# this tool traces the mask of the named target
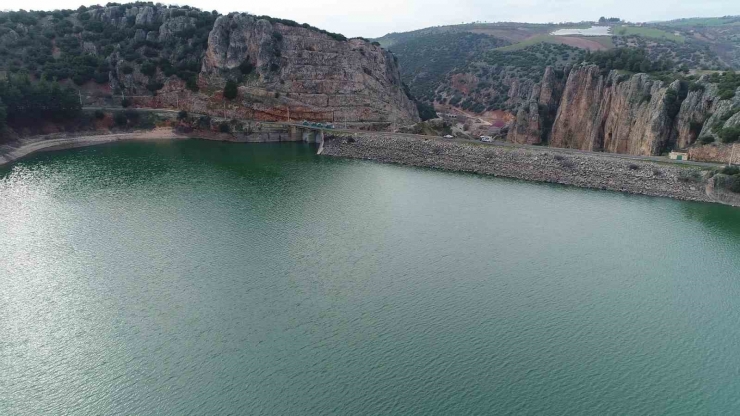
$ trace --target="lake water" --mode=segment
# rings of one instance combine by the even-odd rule
[[[740,210],[735,208],[317,156],[313,147],[300,144],[240,144],[182,141],[157,143],[122,143],[40,154],[0,171],[0,415],[77,414],[429,415],[550,414],[658,414],[725,415],[740,413]]]

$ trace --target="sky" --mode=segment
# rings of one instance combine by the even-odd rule
[[[283,18],[305,23],[333,32],[341,33],[349,37],[360,36],[368,38],[378,37],[391,32],[403,32],[433,26],[466,23],[477,21],[511,21],[539,23],[596,20],[601,16],[617,17],[636,22],[666,20],[688,17],[706,17],[732,15],[740,15],[740,0],[470,0],[291,0],[255,1],[233,0],[192,0],[179,2],[159,1],[164,4],[190,5],[205,10],[216,10],[224,14],[235,11]],[[8,7],[0,4],[0,9],[18,9],[20,5],[27,10],[51,10],[63,8],[75,9],[81,5],[97,4],[83,0],[26,0],[22,2],[2,0]]]

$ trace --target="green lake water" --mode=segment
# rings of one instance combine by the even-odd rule
[[[552,414],[557,415],[647,414],[740,415],[740,209],[497,178],[315,156],[315,148],[300,144],[237,144],[194,141],[154,143],[128,142],[40,154],[0,169],[0,415],[80,414],[410,415]]]

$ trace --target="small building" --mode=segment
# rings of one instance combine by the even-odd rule
[[[689,159],[689,154],[686,152],[681,152],[673,151],[669,153],[669,158],[673,160],[685,161]]]

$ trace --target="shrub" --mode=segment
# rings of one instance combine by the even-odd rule
[[[185,85],[188,90],[195,92],[199,91],[199,88],[197,84],[196,78],[193,76],[187,80]]]
[[[156,74],[156,72],[157,68],[155,64],[149,61],[147,61],[142,65],[140,69],[141,73],[147,76],[152,76]]]
[[[235,99],[237,97],[238,93],[238,89],[237,84],[233,81],[227,81],[227,82],[224,88],[223,94],[224,98],[231,100]]]
[[[187,111],[183,110],[182,110],[178,112],[178,120],[182,120],[187,119],[188,115]]]
[[[728,127],[722,129],[719,134],[719,136],[723,143],[734,143],[740,139],[740,127]]]
[[[128,65],[124,65],[121,69],[123,73],[127,75],[133,73],[134,70],[133,67],[132,67]]]
[[[712,143],[716,140],[715,139],[713,136],[707,135],[708,136],[703,136],[698,139],[700,140],[698,140],[700,144],[705,145]]]
[[[230,131],[230,126],[226,123],[224,122],[219,125],[219,131],[222,133],[229,133]]]
[[[105,116],[104,112],[100,110],[95,110],[94,115],[96,119],[100,120],[104,118]]]
[[[130,99],[124,98],[123,100],[122,98],[121,105],[124,108],[130,107],[131,103]]]
[[[740,174],[740,168],[736,166],[724,166],[720,171],[720,173],[727,175],[736,175]]]
[[[631,164],[627,167],[631,170],[636,171],[640,169],[639,165],[635,164]]]
[[[147,89],[153,93],[163,88],[164,86],[165,85],[161,82],[159,82],[153,81],[155,82],[149,82],[146,87]]]
[[[123,113],[126,117],[129,120],[135,122],[139,119],[140,115],[136,110],[130,109],[128,110],[127,110]]]
[[[254,69],[254,67],[248,59],[247,59],[239,65],[239,69],[243,75],[247,75],[251,73]]]
[[[120,126],[124,126],[126,125],[128,120],[127,119],[126,115],[121,112],[119,112],[114,115],[114,121],[116,125]]]

